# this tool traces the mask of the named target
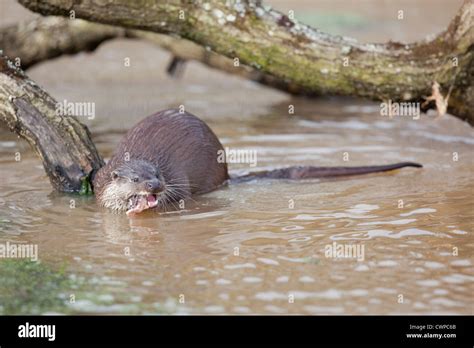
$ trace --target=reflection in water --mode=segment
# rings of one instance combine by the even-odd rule
[[[61,58],[32,69],[29,74],[60,100],[93,100],[97,105],[97,119],[86,120],[102,153],[108,158],[125,131],[147,114],[183,103],[194,113],[204,118],[228,147],[258,150],[258,164],[255,170],[301,164],[326,166],[376,164],[404,161],[422,162],[425,168],[336,180],[280,181],[255,181],[231,185],[188,202],[185,210],[162,213],[147,213],[132,219],[100,209],[93,198],[53,194],[40,162],[26,145],[5,131],[1,130],[0,155],[2,178],[0,185],[0,242],[13,241],[38,244],[40,260],[47,265],[66,265],[72,278],[86,280],[87,287],[66,310],[76,313],[309,313],[313,314],[380,313],[472,313],[474,282],[472,221],[474,202],[472,177],[473,169],[473,131],[459,121],[446,117],[436,121],[424,114],[419,121],[381,118],[377,105],[351,100],[288,100],[287,96],[204,68],[194,63],[189,65],[183,81],[170,80],[157,66],[164,66],[167,55],[144,43],[118,41],[106,44],[93,54]],[[348,257],[327,258],[324,248],[334,244],[364,246],[363,261]],[[124,72],[121,62],[125,54],[132,55],[133,66]],[[243,173],[251,169],[244,165],[231,165],[231,174]],[[77,65],[88,74],[70,73]],[[295,115],[288,116],[289,103],[295,106]],[[17,150],[23,155],[20,162],[13,160]],[[343,161],[345,151],[349,154],[349,161]],[[453,161],[453,152],[457,152],[459,160]],[[93,83],[87,76],[95,76]]]

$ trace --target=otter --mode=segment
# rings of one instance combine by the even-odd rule
[[[321,178],[356,175],[388,171],[406,167],[422,167],[419,163],[405,162],[388,165],[353,167],[329,167],[297,166],[258,172],[230,179],[225,161],[218,161],[218,154],[224,151],[222,144],[207,124],[194,115],[174,109],[159,112],[145,118],[126,133],[114,154],[107,164],[98,170],[93,177],[92,184],[98,203],[102,206],[117,211],[126,211],[126,215],[133,215],[152,208],[164,208],[190,196],[213,191],[230,180],[239,182],[257,179],[286,179],[293,180],[313,178]]]

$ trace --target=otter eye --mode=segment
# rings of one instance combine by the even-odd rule
[[[133,182],[137,183],[139,180],[139,178],[137,177],[133,177],[132,180]]]
[[[115,180],[116,179],[118,178],[118,173],[115,171],[114,170],[111,174],[111,178]]]

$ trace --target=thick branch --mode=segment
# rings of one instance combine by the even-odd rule
[[[98,24],[82,20],[70,20],[60,17],[49,16],[51,17],[39,18],[0,29],[0,49],[2,49],[4,54],[14,61],[17,66],[20,65],[22,69],[26,69],[39,62],[57,57],[64,54],[73,54],[84,51],[92,51],[101,43],[112,38],[124,35],[125,30],[121,28]]]
[[[299,87],[290,85],[271,76],[263,73],[254,68],[241,64],[236,66],[232,59],[207,50],[203,47],[191,41],[172,36],[139,30],[127,29],[94,23],[78,19],[70,19],[62,17],[49,16],[39,18],[0,29],[0,47],[7,56],[23,69],[27,69],[40,62],[57,57],[64,54],[74,54],[85,50],[90,52],[107,40],[123,37],[145,40],[159,46],[171,52],[175,58],[182,60],[196,60],[212,68],[216,69],[275,88],[288,92],[297,93]]]
[[[44,167],[54,188],[59,191],[89,193],[89,177],[92,172],[100,168],[104,164],[90,137],[89,130],[74,117],[60,115],[56,111],[56,101],[31,80],[5,56],[0,55],[0,119],[14,132],[29,142],[39,155],[43,162]]]
[[[194,60],[202,63],[209,67],[250,80],[254,81],[266,86],[282,90],[282,91],[297,94],[304,93],[300,87],[287,81],[283,81],[273,76],[264,73],[253,67],[240,63],[238,64],[232,59],[207,49],[189,40],[180,38],[173,36],[140,30],[129,30],[125,30],[125,36],[131,38],[141,39],[157,45],[171,52],[173,56],[185,60]]]
[[[76,17],[103,23],[167,34],[177,34],[229,58],[239,57],[240,62],[254,67],[286,84],[294,84],[307,94],[336,94],[357,96],[380,100],[409,101],[421,101],[424,96],[430,95],[433,81],[437,81],[445,94],[454,83],[448,111],[474,125],[473,95],[469,92],[473,85],[474,5],[473,0],[467,0],[447,30],[431,41],[404,45],[396,43],[378,44],[362,44],[352,39],[329,35],[291,20],[277,11],[264,9],[259,1],[249,0],[242,2],[210,0],[204,4],[200,2],[190,3],[177,0],[171,1],[144,0],[140,1],[117,0],[110,2],[91,0],[76,2],[65,0],[18,0],[31,10],[44,14],[69,16],[73,10]],[[457,67],[453,66],[453,58],[457,58]]]

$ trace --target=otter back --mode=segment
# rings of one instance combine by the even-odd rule
[[[118,166],[131,159],[139,159],[149,161],[160,169],[166,181],[186,186],[190,194],[199,194],[211,191],[215,189],[228,179],[227,164],[217,162],[218,150],[224,150],[217,137],[205,123],[195,116],[186,112],[180,113],[176,108],[159,112],[144,119],[127,132],[110,161],[98,171],[93,181],[95,193],[100,196],[103,187],[110,182],[111,172]]]

